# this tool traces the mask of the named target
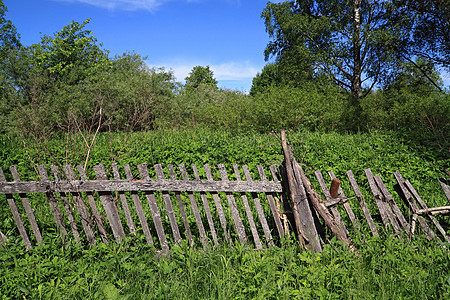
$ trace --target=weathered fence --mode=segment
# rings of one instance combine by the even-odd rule
[[[380,230],[411,238],[415,234],[417,221],[428,239],[440,239],[436,231],[445,241],[450,242],[445,230],[434,215],[450,212],[450,207],[428,208],[409,181],[403,179],[399,172],[393,173],[398,183],[394,188],[404,201],[408,210],[398,205],[378,174],[374,175],[370,169],[364,170],[376,211],[373,215],[351,170],[347,171],[348,183],[355,194],[349,197],[342,190],[343,179],[338,180],[333,172],[327,172],[332,185],[329,189],[321,172],[317,170],[315,175],[324,198],[316,191],[296,161],[283,133],[281,137],[285,160],[280,166],[273,165],[267,170],[257,165],[258,180],[254,180],[248,167],[233,165],[233,173],[229,176],[224,165],[219,164],[215,169],[206,164],[200,173],[195,165],[188,171],[184,165],[179,165],[177,169],[169,164],[165,171],[160,163],[154,166],[155,178],[150,178],[147,164],[138,165],[134,175],[129,165],[119,166],[112,163],[110,180],[102,164],[94,167],[95,179],[89,179],[83,167],[64,166],[62,170],[50,165],[51,179],[45,166],[38,166],[40,181],[21,181],[15,165],[10,168],[13,181],[7,182],[2,169],[0,169],[0,194],[5,194],[18,231],[28,249],[43,242],[43,235],[48,226],[43,231],[40,220],[36,219],[34,211],[38,202],[31,204],[36,195],[44,195],[46,201],[40,201],[38,205],[46,205],[59,234],[63,240],[72,239],[79,243],[86,242],[93,245],[101,239],[105,244],[114,239],[119,244],[127,234],[142,233],[148,243],[164,251],[169,250],[170,245],[186,241],[191,245],[200,244],[205,250],[213,244],[237,240],[243,244],[253,244],[256,249],[263,249],[275,245],[292,230],[304,248],[319,252],[327,239],[323,227],[328,227],[334,235],[352,249],[352,238],[364,238],[365,233],[380,237]],[[8,236],[1,232],[14,232],[14,228],[0,228],[0,245],[8,240]],[[449,187],[445,179],[440,179],[440,183],[450,202]],[[19,198],[22,204],[18,206],[16,202]]]

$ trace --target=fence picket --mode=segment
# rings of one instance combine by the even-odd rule
[[[182,203],[181,193],[177,191],[175,194],[178,205],[184,226],[185,226],[186,234],[189,244],[192,245],[193,243],[193,238],[191,230],[188,222],[186,213],[183,202]],[[173,165],[168,164],[170,165],[167,166],[172,180],[177,180],[175,172]]]
[[[257,249],[261,250],[263,248],[262,245],[261,241],[259,237],[253,217],[251,209],[249,205],[246,193],[241,193],[241,198],[243,202],[244,207],[249,223],[252,235]],[[236,178],[238,181],[242,181],[237,164],[234,164],[233,167]]]
[[[210,207],[207,198],[206,193],[202,192],[200,192],[200,194],[207,218],[209,227],[210,227],[212,238],[213,236],[213,241],[215,245],[218,245],[218,240],[217,236],[216,231],[212,217]],[[200,181],[200,177],[197,168],[195,164],[192,165],[192,166],[195,178],[198,181]]]
[[[90,225],[90,219],[83,200],[80,194],[78,193],[74,193],[72,194],[75,204],[75,205],[79,214],[84,231],[87,239],[90,245],[94,245],[95,243],[95,238],[94,234]],[[65,165],[64,168],[65,175],[69,182],[70,181],[75,180],[75,174],[71,165]]]
[[[128,203],[124,192],[123,191],[119,191],[117,192],[121,201],[122,206],[126,219],[128,227],[130,231],[130,233],[136,233],[136,229],[133,221]],[[121,179],[117,164],[113,162],[112,167],[114,179],[119,180]]]
[[[72,213],[72,210],[68,201],[67,197],[65,193],[60,193],[60,196],[63,202],[63,203],[72,232],[76,242],[81,243],[80,235],[79,234],[74,217]],[[61,181],[58,168],[55,165],[51,165],[50,167],[52,171],[54,176],[55,182],[57,182]]]
[[[140,198],[137,191],[131,191],[131,194],[136,211],[145,236],[148,243],[153,245],[154,244],[153,240],[148,223],[147,222]],[[133,180],[133,176],[129,164],[127,164],[123,166],[126,174],[127,180]]]
[[[156,202],[155,196],[153,192],[145,192],[150,210],[153,218],[158,237],[160,241],[162,250],[167,251],[169,250],[167,241],[162,223],[161,216],[159,209]],[[140,175],[143,180],[149,180],[150,178],[148,173],[147,164],[139,164],[138,168]]]
[[[47,192],[46,195],[50,207],[56,224],[59,232],[61,236],[63,243],[64,243],[67,233],[66,229],[64,225],[64,220],[57,203],[54,193],[50,192]],[[44,165],[39,165],[38,168],[39,175],[42,182],[50,182],[48,175],[48,174]]]
[[[103,225],[103,223],[99,212],[92,192],[86,192],[88,199],[91,211],[98,228],[98,229],[101,234],[101,236],[103,243],[108,244],[108,235]],[[84,168],[82,165],[78,165],[77,167],[81,180],[85,181],[86,182],[88,181]]]
[[[113,198],[112,194],[107,192],[99,192],[100,200],[104,208],[115,239],[117,243],[121,243],[121,238],[124,238],[125,236],[124,230],[120,219],[118,211]],[[98,180],[108,180],[103,164],[98,165],[94,166],[94,171]]]
[[[39,228],[34,215],[34,211],[31,207],[29,200],[26,194],[24,193],[20,193],[19,196],[21,199],[26,213],[32,228],[33,232],[38,243],[42,243],[42,235]],[[11,165],[10,170],[14,179],[14,181],[19,182],[21,181],[16,166],[12,166]]]
[[[227,227],[227,223],[223,209],[222,205],[221,204],[220,198],[217,192],[212,192],[211,194],[215,203],[216,208],[222,228],[224,232],[225,239],[226,241],[230,241],[230,234]],[[215,179],[213,179],[209,165],[205,164],[204,168],[206,175],[208,181],[212,181]]]
[[[26,250],[32,249],[31,241],[30,240],[27,233],[22,219],[18,210],[17,205],[16,205],[12,194],[6,194],[7,201],[9,205],[13,215],[16,225],[23,240],[26,246]],[[6,179],[4,174],[2,168],[0,168],[0,183],[2,183],[6,182]]]

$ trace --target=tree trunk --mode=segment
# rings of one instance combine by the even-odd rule
[[[353,72],[351,82],[351,91],[353,96],[357,99],[362,98],[362,84],[361,75],[362,71],[361,50],[361,40],[360,36],[361,28],[360,30],[361,22],[361,4],[362,0],[353,0],[354,10],[354,21],[353,44]]]

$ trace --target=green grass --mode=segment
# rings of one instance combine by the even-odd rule
[[[241,245],[223,246],[204,251],[173,245],[170,260],[162,257],[138,235],[129,237],[121,246],[112,242],[107,245],[100,243],[93,247],[70,243],[64,246],[55,232],[51,215],[44,197],[29,196],[44,232],[44,245],[35,247],[27,253],[15,226],[4,196],[0,195],[0,230],[10,238],[8,245],[0,248],[0,294],[2,299],[278,299],[443,299],[450,298],[450,268],[449,245],[427,240],[419,235],[412,241],[382,235],[380,239],[367,237],[367,244],[354,239],[358,253],[351,253],[332,238],[320,255],[302,251],[296,243],[286,240],[282,246],[264,251],[255,251]],[[345,170],[352,169],[366,197],[371,198],[365,182],[363,170],[369,168],[380,175],[391,192],[394,181],[392,172],[399,170],[405,178],[410,180],[424,200],[431,206],[446,205],[445,197],[436,180],[450,164],[447,145],[431,141],[419,142],[415,137],[393,132],[351,133],[288,132],[288,138],[294,149],[297,159],[302,162],[310,178],[315,182],[312,172],[316,169],[324,171],[333,170],[343,183],[344,190],[348,196],[352,195],[345,177]],[[254,133],[236,133],[199,129],[176,131],[160,131],[132,134],[124,150],[119,150],[126,136],[102,134],[98,139],[88,162],[88,169],[101,162],[108,168],[114,158],[120,166],[128,162],[135,168],[138,163],[184,164],[189,167],[193,162],[199,167],[206,163],[212,165],[223,163],[229,168],[233,163],[248,164],[254,173],[256,165],[279,164],[283,158],[280,144],[274,136]],[[23,143],[3,136],[0,140],[0,163],[8,180],[12,180],[7,167],[13,164],[18,166],[23,181],[37,178],[33,163],[83,164],[85,152],[80,152],[78,157],[68,154],[64,138],[48,141],[47,148],[52,155],[39,155],[35,147],[23,148]],[[448,217],[441,217],[440,221],[448,231],[449,225]]]

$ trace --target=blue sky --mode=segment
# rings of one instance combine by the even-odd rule
[[[147,57],[147,63],[152,67],[163,67],[173,71],[178,81],[183,81],[193,67],[199,65],[211,67],[220,87],[249,92],[252,79],[265,64],[263,51],[269,40],[263,21],[260,16],[267,3],[265,0],[2,0],[8,9],[6,16],[16,26],[24,46],[39,43],[43,34],[52,35],[72,21],[82,22],[87,19],[92,18],[86,29],[93,31],[94,35],[112,55],[133,51]]]

